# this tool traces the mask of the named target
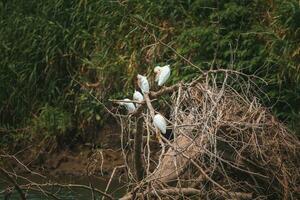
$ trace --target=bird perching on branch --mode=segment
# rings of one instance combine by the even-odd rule
[[[157,130],[158,129],[162,134],[166,134],[167,124],[167,123],[164,117],[160,114],[156,114],[153,118],[153,124]],[[158,139],[159,141],[160,139],[160,135],[157,131],[156,135]]]
[[[171,72],[170,65],[166,65],[162,67],[158,66],[157,65],[154,69],[154,73],[156,74],[155,77],[155,82],[159,83],[158,84],[158,86],[162,86],[168,79],[170,76]]]
[[[138,85],[140,88],[143,94],[148,93],[149,93],[149,88],[150,90],[149,83],[146,76],[143,76],[139,74],[138,73],[137,78],[138,82],[137,80]]]
[[[144,99],[143,95],[138,91],[136,89],[133,95],[133,100],[140,102],[142,102]],[[136,103],[136,106],[137,108],[141,106],[140,105],[139,103]]]
[[[136,109],[135,105],[131,102],[130,103],[131,100],[127,98],[126,97],[123,101],[125,102],[119,102],[120,105],[125,106],[126,110],[127,108],[128,113],[133,113]]]

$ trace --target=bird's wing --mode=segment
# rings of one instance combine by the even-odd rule
[[[136,91],[133,96],[133,99],[137,101],[143,101],[143,99],[144,99],[142,94],[140,92]]]
[[[159,80],[159,74],[158,72],[155,76],[155,82],[158,82]]]
[[[133,100],[139,101],[138,100],[138,93],[136,92],[134,92],[133,96]]]
[[[149,84],[147,79],[145,78],[144,78],[141,83],[141,88],[143,91],[144,92],[149,92]]]
[[[138,95],[138,100],[141,101],[145,100],[144,99],[143,95],[139,92],[138,91],[137,97]]]
[[[135,105],[132,103],[125,103],[126,108],[129,112],[130,113],[134,111],[135,109]]]
[[[156,115],[153,120],[153,123],[155,127],[157,127],[164,135],[166,132],[166,123],[165,119],[161,116],[160,115]]]
[[[170,76],[170,68],[168,67],[164,67],[161,71],[159,78],[158,85],[161,86],[167,81]]]
[[[138,79],[137,83],[140,89],[141,89],[141,81],[142,80]]]
[[[159,81],[160,73],[161,72],[157,72],[155,75],[155,82],[158,82]]]

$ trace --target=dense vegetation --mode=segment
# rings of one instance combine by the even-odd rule
[[[228,0],[214,1],[208,0],[156,1],[146,0],[142,1],[56,0],[9,0],[0,1],[0,103],[1,145],[31,141],[35,139],[49,139],[61,145],[68,139],[73,138],[68,144],[91,140],[92,134],[105,123],[108,115],[104,111],[102,102],[108,105],[107,98],[118,97],[125,93],[131,95],[133,91],[132,84],[137,73],[151,73],[154,66],[158,64],[170,63],[173,69],[171,83],[180,79],[189,80],[200,72],[179,56],[183,56],[202,69],[217,68],[237,69],[250,74],[255,74],[265,79],[268,85],[257,80],[257,84],[269,97],[263,99],[265,105],[271,108],[276,115],[296,132],[300,130],[300,28],[300,6],[298,0]],[[100,101],[95,100],[92,95],[96,96]]]

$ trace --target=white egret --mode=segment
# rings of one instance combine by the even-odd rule
[[[142,102],[144,99],[143,95],[138,91],[136,89],[133,95],[133,100],[140,102]],[[136,107],[140,107],[140,104],[138,103],[136,103]]]
[[[146,76],[143,76],[139,74],[137,76],[138,81],[138,85],[140,88],[143,94],[144,93],[149,93],[149,89],[150,89],[148,81]]]
[[[161,133],[166,134],[166,129],[167,123],[164,117],[160,114],[156,114],[153,118],[153,124]]]
[[[162,86],[168,79],[170,76],[171,72],[170,65],[166,65],[162,67],[158,66],[157,65],[154,69],[154,73],[156,74],[155,78],[155,82],[158,82],[158,86]]]
[[[128,101],[126,102],[121,102],[118,104],[125,106],[125,107],[128,111],[128,113],[130,113],[134,112],[136,108],[134,104],[131,102],[130,103],[131,100],[127,98],[122,101]]]

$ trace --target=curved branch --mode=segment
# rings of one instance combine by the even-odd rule
[[[148,195],[151,197],[153,197],[157,195],[170,195],[183,194],[188,196],[193,195],[200,195],[201,193],[201,191],[193,188],[169,188],[171,189],[153,190],[146,192],[135,194],[135,198],[139,198]],[[121,200],[131,200],[134,195],[130,193],[120,199]]]
[[[9,174],[5,169],[1,168],[0,167],[0,171],[7,179],[7,181],[11,182],[14,186],[19,194],[22,200],[26,200],[26,197],[19,185],[17,183]]]

